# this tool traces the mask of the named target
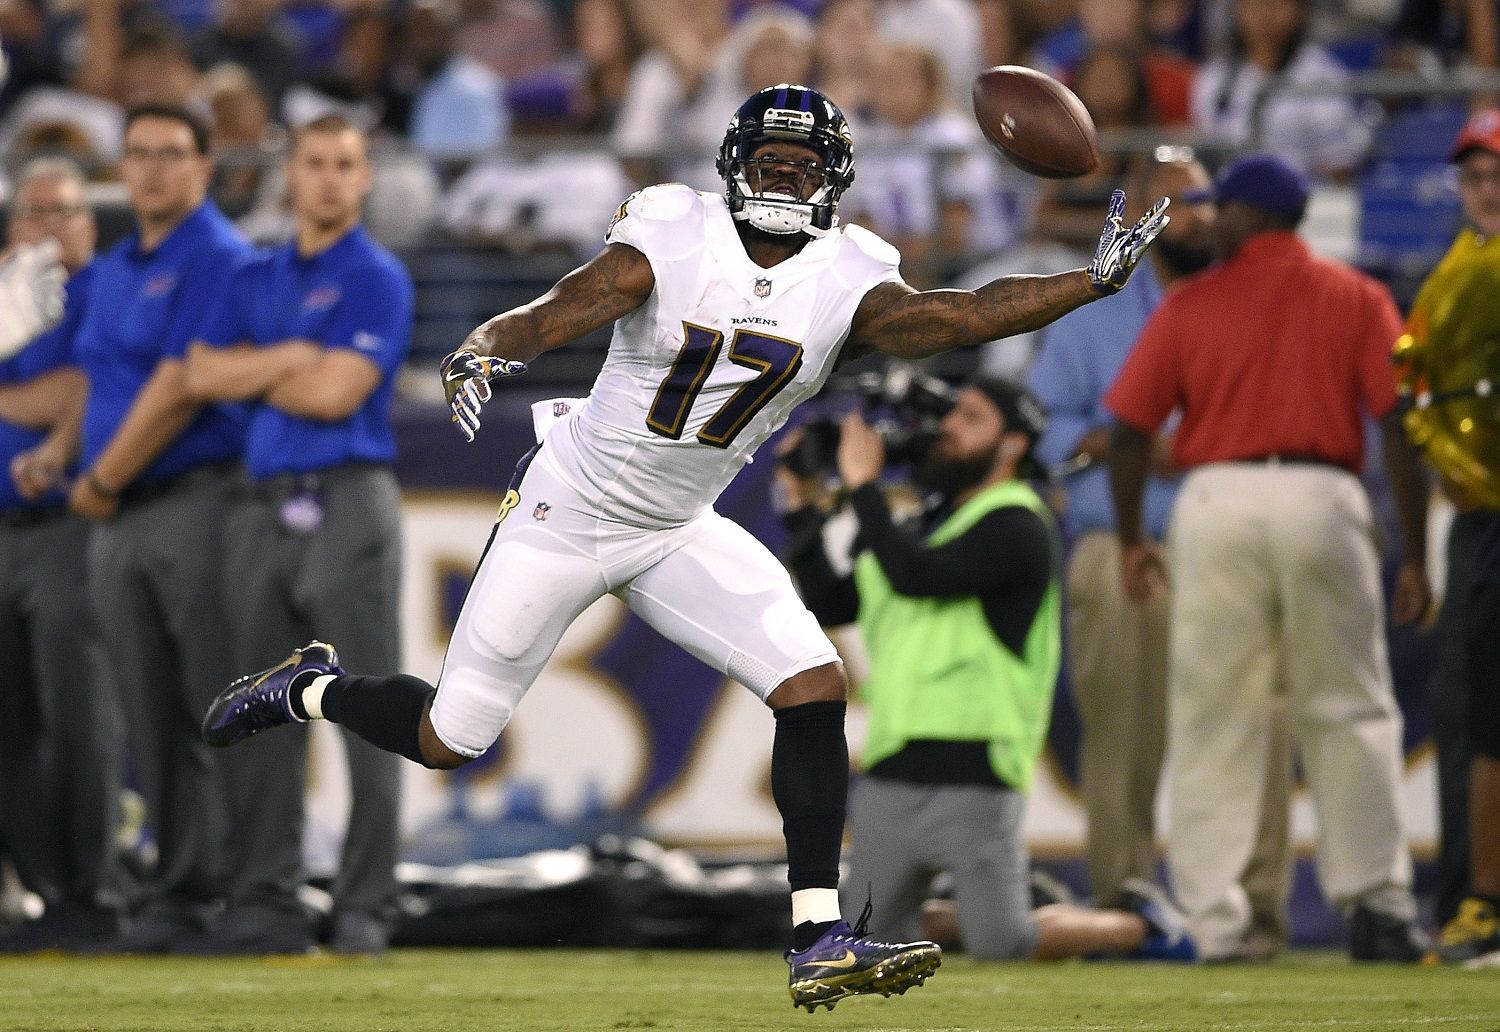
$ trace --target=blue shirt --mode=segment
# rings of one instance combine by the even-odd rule
[[[23,384],[54,370],[75,365],[74,339],[82,322],[89,290],[95,274],[96,263],[91,263],[72,275],[67,283],[64,313],[60,322],[50,330],[40,335],[14,356],[0,363],[0,385]],[[0,510],[29,505],[57,505],[65,499],[61,492],[52,492],[32,503],[22,499],[9,473],[10,465],[14,457],[37,446],[47,436],[47,431],[23,427],[0,419]]]
[[[306,472],[353,461],[393,462],[397,451],[389,414],[395,376],[409,349],[413,312],[413,285],[405,266],[358,226],[327,249],[306,259],[298,255],[295,242],[263,252],[237,272],[206,328],[202,339],[211,346],[272,345],[292,339],[308,340],[328,348],[350,349],[378,364],[383,376],[378,386],[352,416],[334,423],[296,416],[264,402],[252,407],[245,453],[245,466],[256,480],[284,472]]]
[[[1150,316],[1162,300],[1163,288],[1151,262],[1142,262],[1120,293],[1072,311],[1044,330],[1040,352],[1029,374],[1028,385],[1049,415],[1049,427],[1036,446],[1042,461],[1051,467],[1071,459],[1083,437],[1096,428],[1113,426],[1114,418],[1101,402]],[[1065,480],[1068,500],[1062,523],[1072,537],[1090,531],[1115,531],[1115,517],[1106,463],[1096,462]],[[1143,531],[1153,539],[1163,539],[1178,481],[1151,476],[1143,498]]]
[[[232,273],[251,253],[250,247],[212,202],[204,202],[150,252],[141,251],[138,233],[133,233],[98,260],[90,301],[75,346],[78,361],[90,380],[90,394],[83,418],[82,465],[92,466],[117,431],[136,398],[162,359],[183,359],[189,342],[201,336],[202,327]],[[187,428],[142,471],[136,482],[160,480],[210,462],[238,458],[242,451],[246,415],[244,405],[205,405]]]

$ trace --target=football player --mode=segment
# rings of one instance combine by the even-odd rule
[[[935,971],[942,955],[936,944],[875,942],[840,916],[836,885],[849,770],[844,728],[847,682],[836,653],[775,557],[747,532],[713,511],[715,498],[798,403],[816,393],[836,364],[874,351],[911,360],[1033,329],[1119,288],[1167,220],[1162,200],[1131,229],[1122,226],[1123,193],[1114,196],[1096,255],[1088,268],[1050,277],[1010,276],[973,291],[915,291],[900,279],[898,251],[866,230],[838,224],[836,205],[855,175],[853,142],[843,113],[817,90],[784,84],[759,91],[731,119],[716,162],[726,188],[720,196],[669,183],[645,189],[623,202],[607,229],[605,249],[538,300],[482,323],[441,365],[454,422],[472,441],[494,377],[517,374],[542,353],[615,322],[608,358],[587,399],[552,425],[518,467],[508,501],[463,606],[437,688],[413,677],[346,676],[331,645],[311,643],[275,668],[240,679],[221,694],[204,719],[205,738],[223,747],[273,725],[322,718],[343,724],[377,745],[434,768],[451,769],[478,757],[494,742],[571,622],[605,592],[615,594],[665,636],[758,694],[775,713],[771,788],[784,822],[792,903],[791,997],[810,1010],[858,993],[900,994]]]

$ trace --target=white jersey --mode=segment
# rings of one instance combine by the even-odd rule
[[[899,252],[875,235],[856,226],[841,226],[808,242],[798,253],[767,270],[748,258],[724,198],[672,183],[641,190],[620,206],[605,240],[630,245],[649,258],[656,286],[644,305],[617,322],[606,361],[584,405],[552,429],[538,458],[581,494],[597,500],[601,516],[641,527],[668,527],[686,522],[709,507],[762,443],[785,422],[793,407],[821,389],[834,365],[861,300],[875,285],[899,280]]]

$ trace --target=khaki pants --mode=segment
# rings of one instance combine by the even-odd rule
[[[1250,925],[1249,904],[1239,883],[1255,847],[1257,815],[1262,811],[1277,703],[1273,686],[1282,682],[1318,818],[1318,868],[1324,893],[1340,907],[1360,902],[1377,911],[1405,918],[1413,916],[1410,866],[1397,799],[1401,757],[1401,719],[1393,695],[1384,635],[1383,603],[1370,507],[1361,483],[1346,472],[1320,466],[1228,463],[1206,466],[1189,475],[1174,508],[1169,548],[1174,576],[1169,735],[1171,745],[1169,859],[1174,888],[1190,919],[1202,955],[1209,959],[1233,953]]]
[[[1168,599],[1141,606],[1128,600],[1122,591],[1118,541],[1111,532],[1088,532],[1074,542],[1067,577],[1070,679],[1082,726],[1080,781],[1088,824],[1087,858],[1091,891],[1100,904],[1117,900],[1125,879],[1153,879],[1157,860],[1154,806],[1165,746],[1170,618]],[[1285,906],[1290,886],[1289,802],[1292,785],[1290,736],[1284,704],[1276,707],[1261,815],[1252,854],[1239,881],[1251,905],[1253,927],[1277,946],[1286,940]]]

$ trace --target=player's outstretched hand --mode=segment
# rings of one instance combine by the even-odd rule
[[[54,326],[63,316],[67,273],[60,261],[61,249],[57,241],[49,239],[15,248],[0,263],[0,361],[14,354],[42,333]]]
[[[447,403],[450,407],[452,420],[459,428],[469,442],[473,441],[479,428],[481,406],[491,398],[490,380],[502,376],[518,375],[528,367],[522,362],[479,355],[471,349],[461,348],[446,356],[441,366],[441,376]]]
[[[1102,295],[1114,294],[1124,286],[1137,263],[1153,241],[1171,219],[1165,213],[1170,201],[1163,197],[1127,232],[1122,221],[1126,194],[1116,189],[1112,195],[1105,224],[1094,257],[1087,270],[1092,286]]]

